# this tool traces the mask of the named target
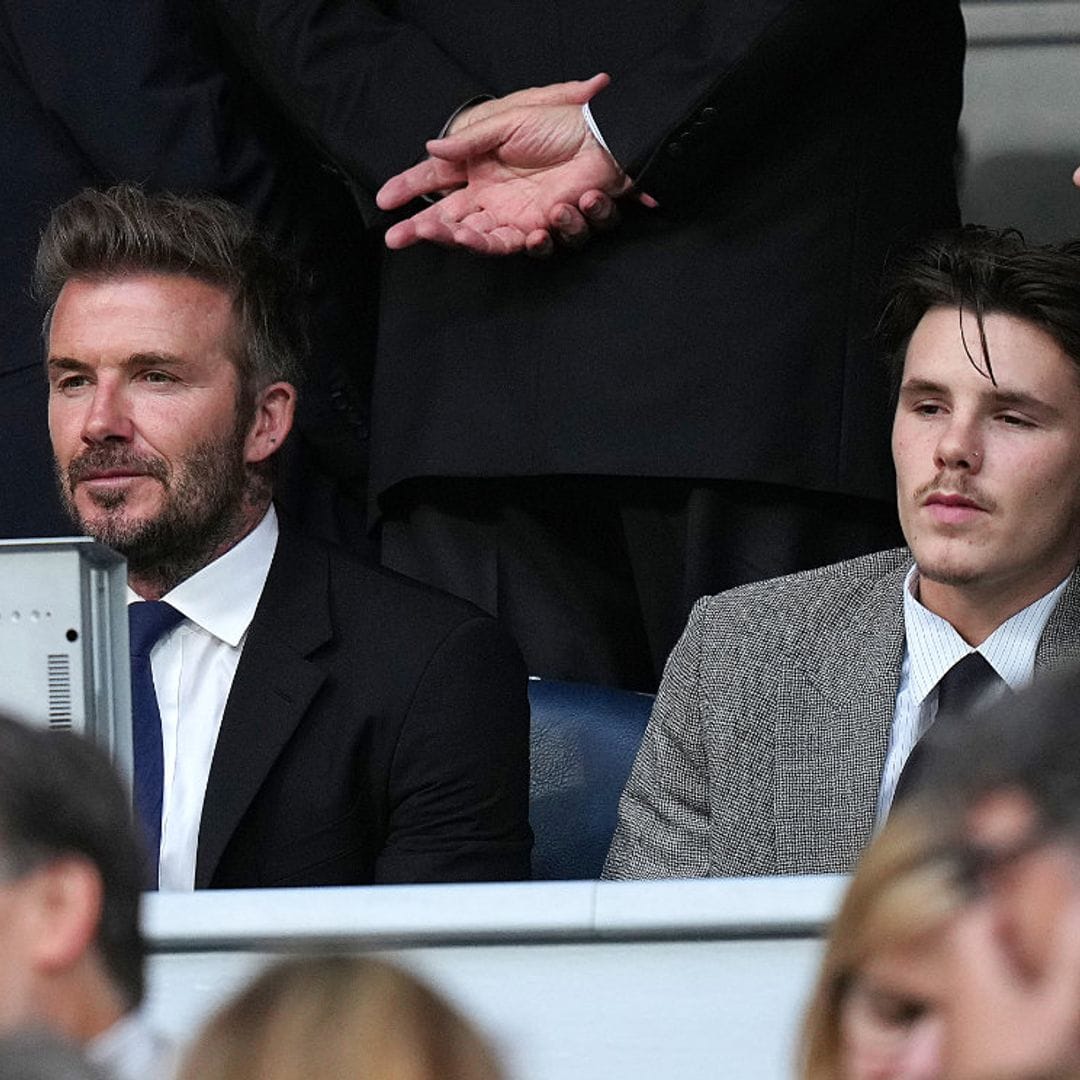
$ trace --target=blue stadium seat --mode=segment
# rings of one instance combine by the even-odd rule
[[[653,703],[653,696],[594,685],[533,679],[528,683],[531,712],[531,755],[530,820],[534,831],[533,878],[540,880],[598,879],[616,822],[618,800],[640,743]]]

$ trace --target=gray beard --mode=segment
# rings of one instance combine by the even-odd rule
[[[146,459],[106,445],[93,448],[71,463],[65,473],[59,473],[60,490],[69,513],[86,533],[127,557],[129,574],[154,587],[160,596],[211,562],[223,547],[240,536],[247,507],[269,499],[269,485],[262,476],[246,467],[242,453],[243,433],[235,431],[222,438],[199,443],[184,459],[184,471],[178,480],[160,459]],[[105,514],[88,523],[79,516],[72,495],[77,478],[86,471],[123,465],[137,467],[161,482],[166,497],[159,513],[151,519],[131,522],[122,514],[128,498],[125,491],[109,491],[94,495],[94,502]]]

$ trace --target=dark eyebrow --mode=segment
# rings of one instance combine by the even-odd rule
[[[184,363],[183,358],[169,353],[141,352],[130,355],[124,362],[124,366],[129,368],[149,366],[158,367],[175,367]],[[50,356],[47,360],[47,365],[50,370],[55,369],[73,371],[84,371],[93,366],[87,362],[76,358],[57,356]]]
[[[1017,408],[1054,416],[1059,415],[1059,411],[1052,403],[1021,391],[1007,390],[998,384],[992,388],[988,385],[981,396],[992,403],[997,408]],[[948,397],[952,395],[949,388],[942,384],[925,379],[913,379],[901,384],[900,395],[907,396],[925,394]]]
[[[88,366],[83,362],[73,358],[63,357],[55,357],[51,356],[47,358],[47,366],[49,370],[83,370]]]
[[[925,379],[913,379],[903,381],[900,388],[900,394],[911,394],[915,393],[919,394],[948,395],[948,390],[944,385]]]
[[[998,407],[1011,408],[1017,408],[1050,415],[1059,415],[1059,409],[1051,403],[1035,396],[1019,391],[1002,390],[999,385],[995,391],[987,396],[991,398]]]

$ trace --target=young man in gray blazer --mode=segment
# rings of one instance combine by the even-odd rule
[[[900,521],[909,546],[700,599],[667,666],[651,721],[622,799],[605,875],[616,878],[848,872],[874,828],[887,815],[907,756],[937,715],[941,685],[955,685],[962,669],[979,668],[982,682],[1005,694],[1080,650],[1080,247],[1030,248],[1016,233],[971,229],[922,244],[897,264],[881,329],[899,376],[892,440]]]

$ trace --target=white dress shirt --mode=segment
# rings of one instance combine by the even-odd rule
[[[972,648],[946,620],[924,607],[917,598],[918,578],[917,567],[912,567],[905,578],[904,593],[905,647],[888,748],[879,791],[876,820],[878,827],[885,823],[903,766],[917,741],[936,719],[938,682],[961,658],[978,651],[1010,688],[1016,691],[1031,681],[1037,647],[1053,608],[1068,582],[1068,577],[1051,591],[1005,621],[977,648]]]
[[[272,506],[257,527],[230,550],[161,597],[186,617],[156,643],[149,654],[162,726],[163,766],[163,797],[159,879],[161,890],[193,890],[199,829],[205,792],[223,713],[249,627],[264,586],[276,546],[279,530],[275,511]],[[141,599],[129,589],[128,603]]]

